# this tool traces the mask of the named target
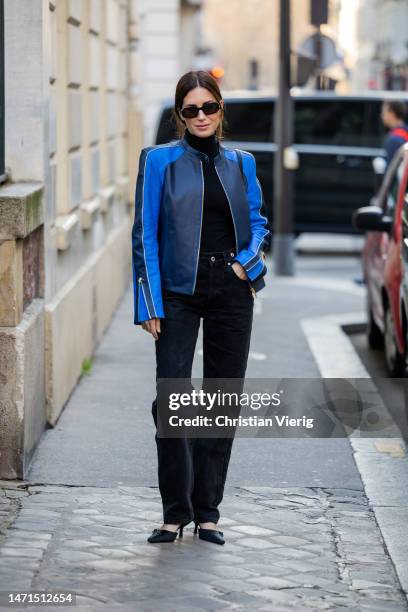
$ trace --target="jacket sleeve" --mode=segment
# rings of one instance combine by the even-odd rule
[[[247,196],[249,207],[249,214],[251,229],[251,239],[246,248],[241,250],[234,259],[240,263],[246,271],[249,279],[252,281],[265,271],[265,265],[261,256],[262,247],[268,238],[271,232],[268,228],[268,220],[261,212],[264,207],[264,203],[262,189],[256,174],[256,162],[254,156],[250,153],[245,151],[243,158],[243,168],[247,181]]]
[[[164,314],[161,287],[161,280],[159,263],[158,228],[162,187],[163,170],[160,166],[154,153],[154,147],[147,147],[141,150],[139,161],[139,168],[136,182],[135,199],[135,213],[132,231],[132,256],[134,303],[134,324],[138,325],[143,321],[158,317],[163,318]]]

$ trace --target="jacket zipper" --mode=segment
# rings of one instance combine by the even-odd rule
[[[221,184],[227,199],[229,205],[232,218],[233,222],[235,238],[236,248],[236,256],[238,253],[238,244],[236,228],[235,221],[230,200],[224,186],[220,177],[215,162],[214,165],[216,172]]]
[[[194,278],[193,295],[195,290],[197,278],[197,274],[199,258],[199,254],[201,242],[202,225],[203,213],[204,191],[204,183],[203,166],[203,162],[202,160],[200,161],[201,165],[202,185],[201,211],[200,226],[200,228],[197,253],[196,261],[195,280]]]
[[[143,285],[144,280],[143,277],[139,277],[138,282],[139,288],[141,288],[147,311],[149,315],[149,317],[152,317],[151,313],[150,313],[148,304],[145,293]],[[140,309],[140,290],[138,295],[139,311]]]

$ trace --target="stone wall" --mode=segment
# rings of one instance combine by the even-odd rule
[[[41,184],[29,183],[16,183],[0,186],[0,417],[0,469],[2,478],[16,478],[23,477],[37,442],[45,426],[44,311],[43,208],[43,190]]]
[[[129,50],[128,46],[129,0],[5,0],[6,104],[6,169],[9,179],[0,189],[0,478],[25,478],[33,452],[47,422],[54,425],[107,327],[118,302],[131,279],[130,231],[132,220],[132,190],[129,179]],[[138,116],[131,124],[137,134],[140,130]],[[129,326],[134,320],[129,312]]]

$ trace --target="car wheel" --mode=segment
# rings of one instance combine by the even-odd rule
[[[368,344],[371,349],[381,349],[384,345],[384,336],[382,332],[376,323],[373,316],[372,311],[370,307],[368,307],[368,312],[367,335],[367,340]]]
[[[403,377],[406,369],[405,356],[400,353],[397,347],[395,335],[395,328],[391,310],[387,304],[384,311],[384,348],[386,365],[390,375],[393,377]]]

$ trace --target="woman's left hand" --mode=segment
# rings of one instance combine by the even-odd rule
[[[248,277],[246,272],[242,265],[238,262],[233,262],[232,265],[232,270],[233,268],[235,274],[242,280],[247,280]]]

